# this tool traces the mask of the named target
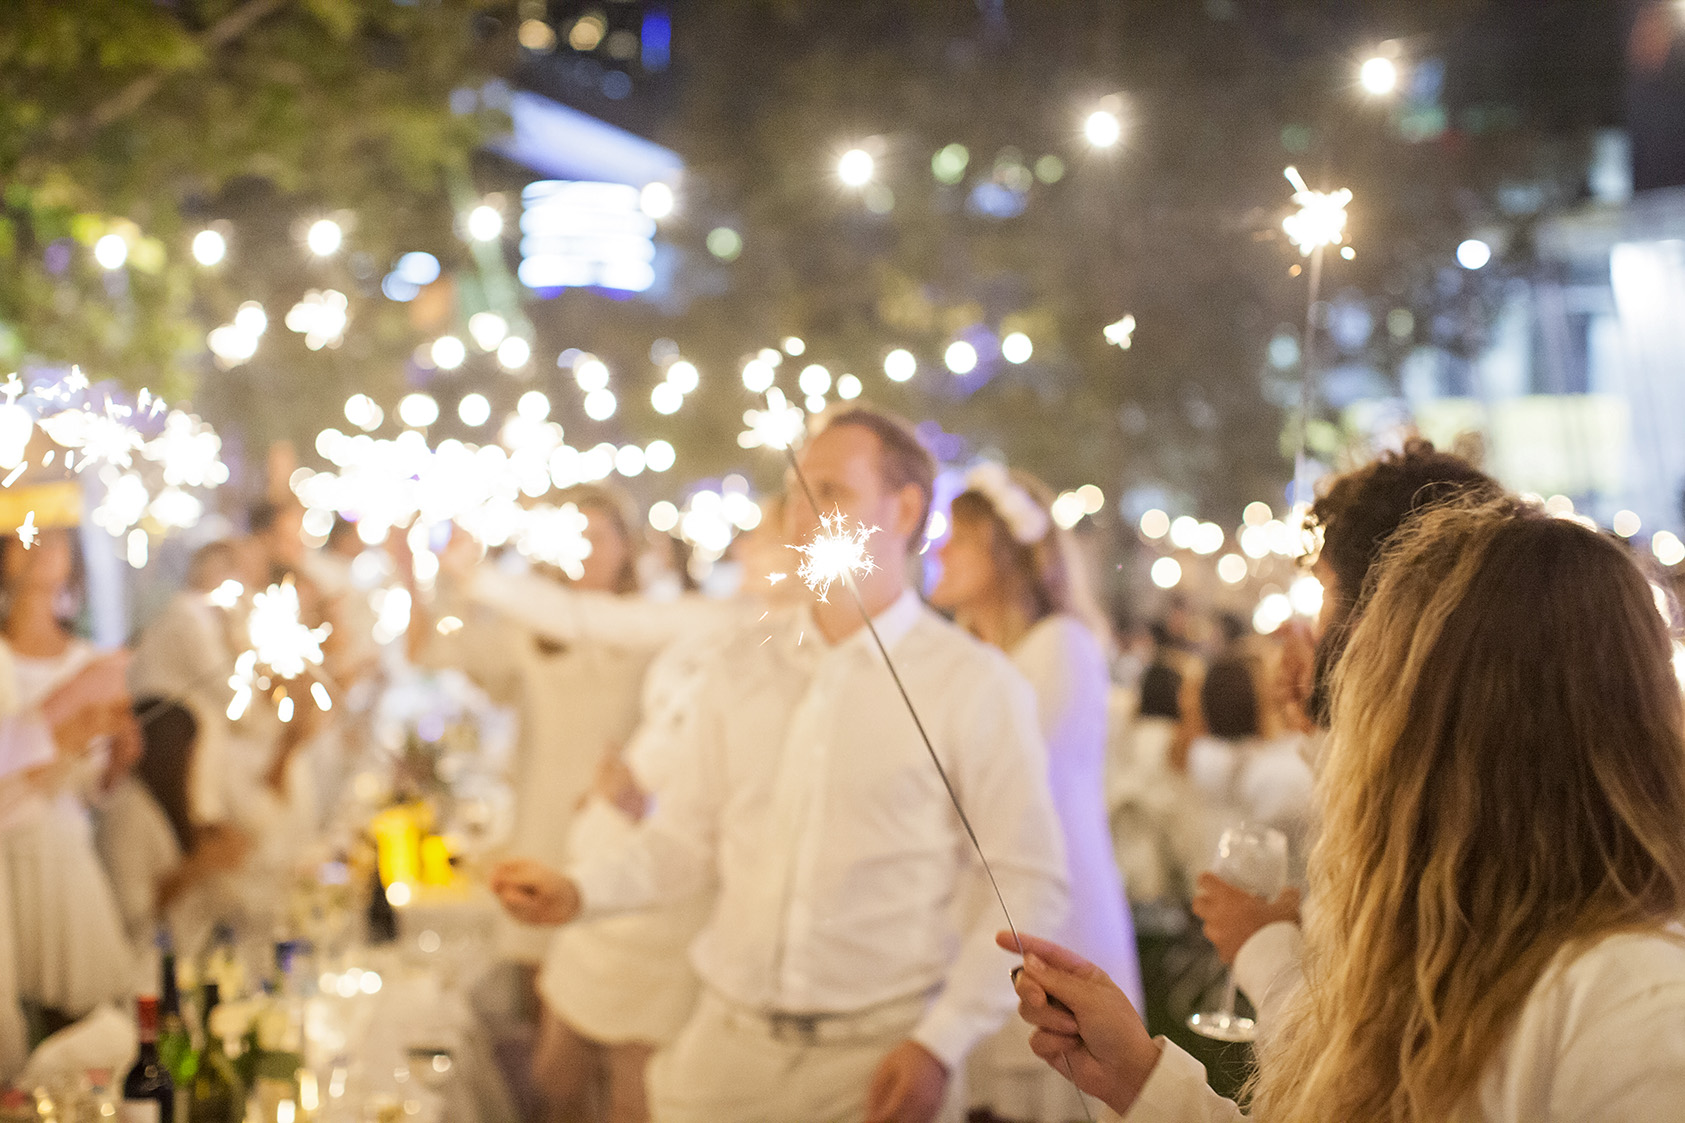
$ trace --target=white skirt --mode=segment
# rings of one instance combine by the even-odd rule
[[[688,958],[688,948],[711,911],[711,898],[701,897],[681,904],[574,923],[555,932],[536,985],[546,1008],[585,1038],[604,1044],[639,1042],[663,1045],[675,1038],[693,1011],[700,987]]]
[[[136,965],[106,873],[98,860],[87,813],[75,796],[62,794],[0,836],[0,850],[6,869],[12,925],[15,939],[18,996],[73,1017],[81,1017],[102,1002],[121,1002],[134,992]]]

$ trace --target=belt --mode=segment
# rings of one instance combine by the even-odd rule
[[[781,1043],[809,1046],[877,1037],[890,1032],[909,1032],[934,995],[934,990],[903,998],[892,1000],[853,1011],[829,1012],[797,1012],[756,1009],[739,1004],[712,990],[707,995],[718,1004],[727,1023],[735,1027],[762,1034]]]

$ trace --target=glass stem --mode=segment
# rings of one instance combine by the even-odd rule
[[[1223,1003],[1221,1010],[1225,1022],[1232,1022],[1234,1017],[1237,991],[1237,982],[1234,972],[1231,967],[1227,973]]]

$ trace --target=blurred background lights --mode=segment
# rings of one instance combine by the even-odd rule
[[[1240,532],[1239,541],[1242,552],[1249,558],[1260,559],[1271,553],[1271,538],[1267,525],[1248,525]]]
[[[837,165],[837,174],[842,183],[850,187],[861,187],[870,182],[874,174],[875,162],[872,156],[862,148],[854,148],[844,153],[839,159]]]
[[[828,392],[832,384],[832,378],[827,368],[818,364],[813,364],[803,369],[798,379],[798,384],[803,393],[810,396],[822,395]]]
[[[1180,516],[1171,522],[1168,531],[1171,544],[1177,549],[1188,549],[1192,547],[1199,534],[1200,522],[1190,516]]]
[[[605,388],[593,390],[586,394],[584,401],[584,409],[588,417],[596,421],[606,421],[615,414],[618,404],[615,394]]]
[[[1003,338],[1001,345],[1002,357],[1012,364],[1021,364],[1029,360],[1033,353],[1033,344],[1030,338],[1023,332],[1012,332]]]
[[[1096,109],[1087,116],[1083,127],[1084,135],[1091,146],[1103,149],[1113,147],[1121,139],[1122,126],[1121,121],[1116,113],[1108,109]]]
[[[497,358],[499,363],[505,370],[514,371],[526,366],[531,356],[531,345],[521,336],[508,336],[497,346]]]
[[[518,399],[516,411],[518,418],[529,421],[543,421],[549,417],[551,410],[549,399],[541,391],[533,390],[525,393]]]
[[[1191,546],[1192,550],[1197,554],[1205,556],[1215,553],[1222,548],[1226,537],[1221,526],[1213,522],[1200,522],[1197,528]]]
[[[330,256],[338,251],[343,242],[343,231],[337,222],[324,218],[316,221],[308,229],[306,237],[306,245],[312,253],[318,256]]]
[[[754,393],[763,393],[774,384],[776,377],[773,367],[763,360],[757,358],[746,363],[742,372],[742,380],[745,388]]]
[[[439,338],[432,344],[429,353],[434,364],[442,370],[454,370],[460,367],[466,359],[466,348],[462,340],[454,336],[447,335]]]
[[[686,360],[681,359],[675,361],[668,367],[666,381],[682,394],[687,394],[696,390],[700,383],[699,373],[695,365]]]
[[[555,49],[557,38],[555,31],[550,24],[541,19],[530,18],[522,21],[517,29],[517,39],[521,46],[529,50],[542,53]]]
[[[1274,517],[1272,509],[1268,504],[1261,501],[1254,501],[1247,504],[1243,511],[1242,521],[1244,525],[1250,528],[1262,527]]]
[[[253,336],[261,336],[266,330],[268,323],[268,317],[261,304],[255,301],[246,301],[239,306],[233,319],[234,328]]]
[[[806,343],[802,338],[795,336],[788,336],[783,339],[781,345],[783,352],[793,357],[800,356],[806,352]]]
[[[931,160],[932,174],[939,182],[950,185],[958,183],[964,177],[969,161],[969,150],[962,144],[952,143],[935,152]]]
[[[398,409],[399,418],[404,424],[413,428],[422,428],[432,425],[439,419],[439,409],[437,403],[429,394],[416,392],[408,395],[401,399]]]
[[[640,446],[629,444],[619,448],[615,455],[615,470],[623,477],[632,478],[642,474],[646,466],[645,452]]]
[[[458,405],[458,417],[465,424],[472,427],[484,425],[490,419],[491,409],[489,401],[483,394],[472,393],[462,398]]]
[[[676,205],[676,197],[672,187],[662,181],[655,181],[643,186],[639,196],[639,205],[644,214],[653,219],[662,219],[673,215]]]
[[[861,381],[857,376],[846,372],[837,379],[836,388],[838,396],[844,400],[853,400],[859,397],[863,388]]]
[[[710,253],[720,260],[729,262],[735,260],[741,253],[743,246],[741,235],[734,229],[722,226],[712,229],[706,237],[706,246]]]
[[[1236,584],[1245,579],[1248,569],[1246,560],[1238,554],[1230,553],[1222,556],[1217,563],[1217,572],[1220,579],[1228,584]]]
[[[194,258],[201,266],[213,266],[221,262],[226,254],[226,239],[216,230],[206,229],[195,235],[191,247]]]
[[[1180,583],[1182,576],[1182,567],[1174,558],[1166,557],[1160,557],[1153,562],[1150,571],[1150,576],[1154,585],[1162,589],[1171,589]]]
[[[1685,561],[1685,543],[1671,531],[1664,530],[1656,533],[1651,539],[1651,548],[1654,555],[1661,564],[1671,567]]]
[[[652,409],[663,415],[673,415],[683,406],[683,393],[672,382],[662,382],[652,389],[650,398]]]
[[[579,388],[587,393],[607,389],[610,378],[610,373],[606,365],[600,360],[589,356],[575,364],[574,377]]]
[[[1324,595],[1323,587],[1317,579],[1309,574],[1303,574],[1293,580],[1289,590],[1289,600],[1294,611],[1303,616],[1314,617],[1321,611]]]
[[[1104,509],[1105,497],[1101,488],[1093,484],[1085,484],[1076,489],[1075,493],[1081,503],[1085,515],[1094,516]]]
[[[883,368],[886,376],[893,381],[905,382],[913,378],[917,370],[917,360],[908,350],[898,348],[889,352],[884,359]]]
[[[470,211],[466,221],[466,228],[469,235],[474,241],[487,242],[495,240],[502,234],[503,220],[501,213],[494,207],[483,204]]]
[[[128,244],[120,234],[106,234],[96,242],[93,251],[96,262],[105,270],[116,270],[124,265],[128,257]]]
[[[402,255],[394,267],[393,274],[404,281],[417,286],[424,286],[432,283],[439,278],[441,271],[440,263],[434,255],[420,251],[412,251]]]
[[[469,333],[480,348],[485,351],[494,351],[508,334],[508,325],[502,316],[490,311],[482,311],[470,316],[468,324]]]
[[[1491,247],[1484,241],[1477,239],[1468,239],[1459,244],[1456,250],[1456,257],[1459,264],[1465,269],[1473,271],[1484,267],[1490,262],[1492,255]]]
[[[1171,524],[1169,516],[1163,510],[1152,508],[1143,513],[1139,522],[1140,531],[1146,538],[1155,540],[1162,538],[1169,532]]]
[[[1254,611],[1252,619],[1254,630],[1260,634],[1270,634],[1276,631],[1291,618],[1293,611],[1292,603],[1287,595],[1279,592],[1273,592],[1263,597]]]
[[[977,366],[978,358],[975,348],[969,343],[962,340],[950,344],[944,354],[944,361],[949,370],[956,375],[963,375],[971,372]]]
[[[358,393],[348,398],[344,407],[344,415],[349,423],[366,432],[378,428],[384,419],[381,407],[366,395]]]
[[[1055,498],[1050,511],[1053,520],[1060,528],[1068,530],[1076,526],[1086,514],[1082,497],[1072,490],[1060,494]]]
[[[1368,59],[1362,65],[1359,72],[1359,80],[1362,87],[1369,95],[1382,96],[1392,93],[1396,89],[1398,82],[1398,68],[1391,58],[1377,56]]]
[[[1626,538],[1630,538],[1638,533],[1642,526],[1642,521],[1636,513],[1630,510],[1624,509],[1615,513],[1612,520],[1612,528],[1617,535]]]
[[[652,472],[661,473],[670,469],[676,464],[676,451],[671,443],[663,439],[657,439],[645,446],[644,453],[646,467]]]
[[[648,520],[652,528],[659,532],[665,533],[671,531],[677,526],[679,515],[677,507],[669,501],[661,500],[652,505],[648,513]]]

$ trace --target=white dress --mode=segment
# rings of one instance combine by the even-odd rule
[[[688,948],[709,916],[713,895],[700,893],[650,909],[581,920],[558,930],[551,941],[539,979],[539,992],[549,1009],[585,1037],[603,1043],[645,1042],[664,1045],[676,1036],[692,1012],[700,986],[688,958]],[[625,751],[625,760],[643,790],[656,802],[673,769],[677,752],[681,749],[710,660],[723,648],[727,637],[712,632],[674,643],[651,663],[644,685],[644,718]],[[635,829],[635,821],[597,796],[592,798],[575,819],[569,845],[574,858],[594,849],[626,845]]]
[[[108,876],[101,865],[93,840],[92,825],[83,789],[92,766],[84,762],[56,791],[39,793],[12,816],[0,840],[10,881],[20,996],[78,1018],[102,1002],[122,1000],[134,990],[136,967]],[[77,640],[56,658],[14,657],[21,706],[29,710],[99,654],[90,644]]]
[[[1144,998],[1132,919],[1113,851],[1105,799],[1109,675],[1101,646],[1083,624],[1068,616],[1051,616],[1038,623],[1011,652],[1012,660],[1035,689],[1042,732],[1047,745],[1050,784],[1063,833],[1071,890],[1071,911],[1061,930],[1050,937],[1102,967],[1141,1010]],[[1000,1117],[1026,1123],[1065,1123],[1083,1118],[1083,1110],[1070,1083],[1029,1051],[1029,1026],[1014,1017],[997,1033],[979,1044],[969,1063],[972,1107],[987,1107]]]
[[[34,796],[26,771],[50,763],[56,750],[45,726],[24,716],[19,702],[13,656],[8,645],[0,639],[0,849],[13,821],[13,812],[25,810]],[[27,1028],[19,1001],[16,949],[16,926],[13,914],[8,861],[0,861],[0,1084],[8,1083],[20,1073],[28,1054]]]
[[[112,878],[116,899],[137,956],[145,955],[158,928],[166,927],[179,954],[192,955],[207,942],[216,921],[229,915],[228,902],[219,898],[213,881],[200,881],[183,889],[161,914],[157,897],[164,881],[181,867],[185,856],[169,819],[146,786],[132,775],[122,778],[103,802],[97,816],[96,839],[101,856]]]

